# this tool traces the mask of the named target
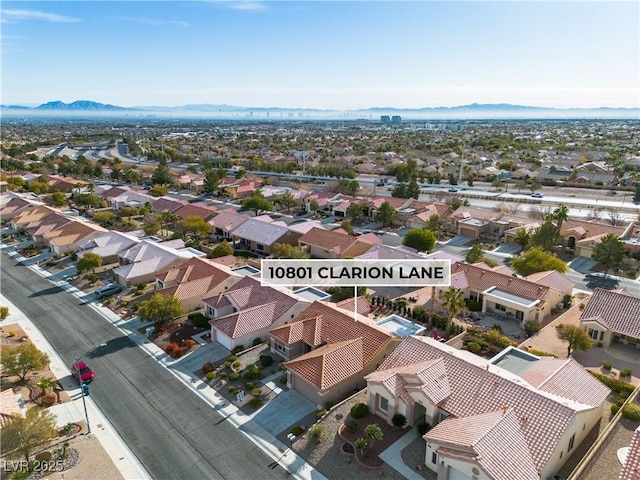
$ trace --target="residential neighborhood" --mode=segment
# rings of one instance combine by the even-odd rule
[[[357,154],[347,148],[334,163],[319,160],[319,148],[303,157],[292,150],[277,160],[266,146],[257,152],[266,159],[257,169],[255,154],[187,167],[153,159],[153,150],[130,141],[127,151],[146,153],[145,164],[133,164],[130,183],[113,177],[126,162],[70,157],[70,147],[59,148],[54,156],[43,146],[28,155],[3,153],[8,190],[1,193],[3,295],[9,298],[26,280],[7,283],[10,275],[36,275],[53,286],[37,301],[44,306],[54,296],[93,310],[86,315],[115,329],[160,368],[181,379],[183,393],[207,400],[201,411],[225,409],[242,435],[259,436],[282,454],[291,451],[290,465],[304,466],[310,478],[477,479],[592,479],[604,461],[612,465],[609,478],[633,479],[640,413],[640,252],[640,224],[635,177],[624,178],[603,152],[533,148],[533,125],[508,125],[519,130],[520,161],[505,156],[510,150],[487,152],[479,147],[430,155],[391,151]],[[451,276],[448,285],[335,285],[275,286],[262,283],[263,259],[395,261],[446,261]],[[10,360],[3,360],[1,425],[49,402],[55,407],[75,400],[63,395],[65,382],[41,365],[32,371],[47,373],[57,390],[37,386],[41,373],[23,378],[4,373]],[[102,356],[94,345],[85,363],[95,369],[95,396],[101,408],[101,362],[120,354],[121,346]],[[17,323],[2,334],[3,350],[18,348],[12,337],[29,338]],[[91,422],[81,416],[54,426],[60,431],[69,423],[88,436]],[[407,135],[427,130],[437,145],[453,133],[416,126]],[[271,126],[238,124],[243,135],[267,134]],[[556,140],[564,131],[536,123],[536,131]],[[625,443],[625,462],[619,461],[609,445]],[[634,166],[638,155],[616,151],[616,157]],[[309,127],[338,140],[338,132],[321,125]],[[58,173],[34,176],[31,170],[45,171],[51,163]],[[362,132],[381,134],[378,125],[362,125]],[[97,344],[123,343],[112,335]],[[92,166],[79,175],[70,165]],[[468,181],[465,188],[457,181],[458,171]],[[187,132],[184,145],[199,138]],[[292,123],[289,134],[302,128]]]

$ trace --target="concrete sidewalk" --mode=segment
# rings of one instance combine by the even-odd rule
[[[223,416],[224,420],[229,422],[244,434],[258,447],[295,478],[301,480],[326,480],[326,477],[312,467],[274,436],[263,428],[249,416],[244,415],[241,411],[222,397],[206,383],[192,373],[179,367],[179,362],[188,363],[188,356],[175,360],[168,355],[159,347],[150,341],[111,310],[99,303],[90,300],[85,293],[42,269],[37,264],[28,266],[41,276],[80,299],[86,300],[91,308],[95,310],[144,351],[155,359],[184,384],[190,388]],[[145,479],[150,478],[142,466],[102,415],[90,399],[87,405],[91,404],[90,417],[104,419],[104,424],[109,426],[109,432],[114,436],[105,439],[103,446],[125,478]],[[53,350],[44,337],[38,331],[36,335],[39,343],[38,348],[48,353]],[[116,457],[110,452],[120,443],[130,457],[124,457],[128,464],[123,463],[123,453]],[[58,367],[62,370],[53,372],[60,378],[66,376],[70,377],[68,369],[56,355],[59,362]],[[10,307],[12,313],[18,309],[0,295],[0,300]],[[23,315],[30,328],[29,335],[38,329]],[[20,258],[15,252],[10,252],[9,255]],[[136,464],[139,468],[139,473],[134,472]],[[81,389],[75,387],[79,395]],[[52,355],[52,371],[54,369]]]
[[[75,380],[71,377],[69,369],[46,339],[26,315],[0,293],[0,304],[8,306],[10,311],[9,317],[2,324],[18,323],[38,349],[48,354],[50,359],[50,369],[73,401],[51,407],[52,412],[57,416],[58,426],[63,426],[70,422],[86,420],[84,410],[81,390]],[[115,431],[109,422],[90,397],[85,397],[90,424],[92,427],[90,435],[95,436],[125,479],[150,479],[151,477]]]

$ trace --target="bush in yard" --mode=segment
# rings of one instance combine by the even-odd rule
[[[215,366],[210,362],[207,362],[203,364],[202,369],[203,373],[206,374],[211,372],[215,370]]]
[[[346,429],[347,429],[349,433],[355,433],[357,429],[357,422],[354,420],[347,420],[345,423]]]
[[[139,290],[144,290],[146,287],[146,283],[144,282],[140,282],[136,285],[136,289]]]
[[[253,408],[257,408],[261,406],[262,405],[262,401],[259,397],[255,397],[248,401],[249,406]]]
[[[237,360],[233,362],[231,366],[234,369],[239,369],[241,366],[241,362],[238,360]]]
[[[244,346],[242,345],[238,345],[232,349],[231,352],[232,354],[236,354],[243,351],[244,350]]]
[[[247,365],[243,373],[243,378],[248,381],[254,380],[260,378],[261,374],[259,368],[254,364],[252,363]]]
[[[240,378],[240,374],[237,372],[231,372],[228,377],[230,381],[234,381],[239,379]]]
[[[213,371],[211,371],[206,374],[206,380],[210,381],[215,379],[217,375],[217,372]]]
[[[225,368],[231,368],[232,362],[228,360],[223,363],[223,364]]]
[[[259,338],[255,338],[252,343],[252,347],[253,345],[254,347],[263,343],[261,338],[257,337]]]
[[[315,413],[315,416],[316,420],[320,420],[327,412],[327,409],[321,409]]]
[[[225,359],[229,362],[233,362],[237,360],[237,356],[236,355],[232,355],[226,358],[228,359]]]
[[[197,343],[194,339],[190,338],[184,341],[184,346],[187,347],[192,347],[196,345]]]
[[[425,422],[423,422],[416,425],[416,428],[418,432],[421,437],[427,433],[432,428],[431,425]]]
[[[178,344],[174,342],[171,342],[167,344],[165,348],[165,352],[171,356],[173,356],[180,348]]]
[[[613,366],[611,361],[609,360],[603,360],[602,363],[602,368],[605,370],[611,370]]]
[[[97,275],[95,274],[91,274],[87,276],[87,281],[88,279],[89,283],[93,284],[99,281],[100,279],[101,278]]]
[[[226,378],[227,376],[227,372],[222,372],[219,374],[220,378]]]
[[[297,437],[301,435],[304,431],[304,428],[301,426],[297,425],[292,428],[290,432],[291,433]]]
[[[227,390],[230,393],[235,393],[236,387],[232,385],[228,385]]]
[[[616,404],[612,404],[610,408],[611,414],[612,416],[616,414],[620,409],[620,406]]]
[[[260,358],[260,362],[263,367],[268,367],[273,364],[273,359],[271,356],[267,355],[261,355]]]
[[[360,419],[364,417],[368,414],[369,410],[369,408],[367,404],[363,403],[357,403],[351,408],[350,413],[351,417],[354,419]]]
[[[467,345],[467,349],[471,352],[475,354],[479,353],[481,351],[481,347],[478,343],[474,342],[468,342]]]
[[[247,382],[246,385],[246,389],[249,390],[253,390],[254,386],[254,383],[252,382]]]
[[[399,413],[396,413],[392,418],[392,424],[396,427],[397,427],[401,428],[405,426],[407,422],[407,420],[405,416]]]
[[[635,404],[629,403],[622,408],[622,415],[626,418],[636,421],[640,421],[640,407]]]
[[[254,397],[260,397],[262,394],[262,389],[260,388],[256,388],[251,391],[251,395]]]
[[[632,375],[632,370],[630,369],[622,369],[621,371],[620,369],[619,376],[622,378],[627,377],[631,377]]]
[[[323,426],[319,425],[315,425],[309,428],[308,432],[309,438],[317,443],[321,441],[324,436],[326,432],[325,428]]]
[[[629,396],[635,388],[634,385],[627,382],[622,381],[618,379],[609,377],[605,375],[599,374],[595,372],[589,372],[594,376],[612,390],[618,393],[625,395],[625,398]]]
[[[193,312],[188,315],[188,319],[192,322],[194,326],[201,328],[208,328],[210,327],[209,323],[209,319],[205,317],[205,315],[200,312]]]

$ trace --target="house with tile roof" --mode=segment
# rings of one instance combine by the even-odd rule
[[[383,242],[374,234],[366,234],[359,236],[351,236],[343,232],[329,231],[318,228],[313,228],[298,239],[298,245],[303,249],[307,251],[312,258],[337,259],[354,258],[365,253],[375,245]]]
[[[400,338],[377,326],[366,317],[360,314],[356,317],[353,311],[348,311],[334,304],[315,301],[294,320],[282,326],[269,330],[271,350],[286,358],[287,378],[287,386],[298,391],[317,404],[319,408],[342,399],[365,386],[364,376],[375,370],[400,342]]]
[[[633,223],[633,222],[624,226],[615,226],[608,224],[595,221],[590,221],[570,219],[562,223],[560,234],[561,238],[560,243],[562,246],[575,251],[575,255],[590,258],[593,252],[594,246],[601,241],[602,237],[608,234],[612,234],[619,238],[623,237]]]
[[[423,437],[426,441],[425,466],[436,473],[438,479],[477,478],[500,480],[548,480],[555,474],[600,420],[603,403],[611,391],[572,359],[540,358],[511,346],[489,361],[468,351],[459,350],[428,337],[409,336],[384,361],[377,370],[366,377],[369,410],[390,423],[395,414],[405,415],[409,426],[424,422],[434,427]]]
[[[300,234],[291,230],[285,226],[279,225],[258,220],[254,218],[250,218],[231,231],[232,241],[234,248],[243,248],[262,255],[269,255],[274,244],[278,243],[292,245],[296,245],[299,238]]]
[[[176,215],[182,219],[186,219],[193,216],[197,216],[202,218],[207,221],[214,217],[217,213],[217,209],[213,206],[208,206],[203,203],[188,203],[171,212]]]
[[[459,235],[466,236],[475,239],[482,237],[498,241],[503,241],[506,232],[510,230],[522,228],[537,222],[535,219],[513,215],[498,211],[466,206],[461,206],[450,215],[451,223],[451,228]]]
[[[241,280],[225,291],[203,300],[204,312],[205,316],[210,319],[212,341],[214,340],[230,350],[240,345],[248,347],[256,340],[265,340],[269,329],[291,321],[308,306],[309,302],[286,288],[262,286],[259,280],[249,276],[244,276]]]
[[[184,248],[184,242],[180,240],[160,243],[145,239],[124,251],[118,252],[118,263],[121,265],[113,270],[115,281],[121,285],[128,286],[143,282],[147,283],[155,280],[156,276],[161,273],[177,267],[190,258],[207,255],[201,252],[192,249]]]
[[[438,216],[445,229],[447,229],[450,221],[450,216],[452,212],[451,206],[445,203],[438,202],[428,203],[423,207],[419,205],[425,202],[414,202],[407,207],[404,207],[414,211],[405,212],[407,216],[406,225],[410,228],[424,228],[432,217],[436,215]]]
[[[591,339],[597,342],[601,342],[605,347],[615,343],[621,343],[640,349],[640,298],[600,288],[596,288],[585,307],[580,316],[581,325],[588,333]]]
[[[43,202],[39,202],[20,196],[15,196],[7,194],[4,200],[0,205],[0,220],[5,221],[9,221],[15,216],[27,210],[32,209],[38,206],[42,206]]]
[[[377,244],[363,254],[356,257],[358,259],[369,259],[373,260],[386,259],[404,259],[415,260],[413,259],[422,260],[426,258],[426,257],[415,249],[404,245],[396,246],[390,246],[382,244]]]
[[[75,251],[79,249],[80,245],[107,232],[108,230],[89,221],[78,219],[72,219],[56,228],[47,231],[43,236],[44,241],[53,253],[61,255],[71,251]]]
[[[640,480],[640,425],[634,432],[630,444],[626,453],[626,457],[621,471],[618,480]]]
[[[232,210],[233,211],[222,211],[208,221],[208,223],[212,225],[214,235],[221,239],[231,240],[232,236],[231,232],[236,228],[249,219],[250,217],[246,215],[238,213]]]
[[[38,244],[45,246],[46,242],[44,237],[45,233],[55,229],[71,221],[70,217],[64,215],[61,211],[45,206],[41,206],[33,209],[26,210],[11,219],[10,226],[14,229],[28,233],[32,240]]]
[[[321,211],[329,212],[330,208],[328,203],[329,199],[333,198],[336,194],[332,192],[322,191],[316,191],[314,190],[307,195],[304,199],[304,204],[307,212],[312,212],[311,205],[312,200],[315,200],[318,204],[318,210]]]
[[[174,212],[180,208],[188,204],[188,201],[182,199],[178,199],[166,196],[157,198],[157,199],[153,204],[153,213],[158,214],[166,212]]]
[[[462,262],[455,262],[451,268],[451,286],[462,289],[466,298],[472,301],[479,302],[482,306],[481,311],[514,319],[522,325],[528,320],[536,320],[540,321],[562,302],[566,295],[571,296],[573,291],[573,283],[560,273],[543,275],[537,274],[531,278],[541,280],[539,284],[531,280],[503,273],[483,265],[472,265]],[[441,300],[449,287],[436,287],[436,297]]]
[[[78,259],[82,258],[86,253],[94,253],[100,255],[103,260],[103,264],[108,264],[118,262],[118,253],[124,251],[140,242],[141,238],[137,236],[131,235],[132,231],[126,233],[112,230],[80,244],[78,254],[77,252]]]
[[[204,299],[221,294],[236,284],[242,277],[234,273],[231,269],[206,258],[195,257],[186,261],[176,268],[159,273],[156,277],[155,284],[156,288],[153,294],[158,293],[175,297],[179,300],[185,313],[200,310]]]

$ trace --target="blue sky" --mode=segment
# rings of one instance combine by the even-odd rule
[[[342,1],[226,1],[109,1],[1,2],[2,53],[2,104],[37,104],[53,100],[71,101],[84,99],[124,106],[158,105],[173,106],[196,103],[225,104],[253,107],[300,107],[344,110],[380,106],[407,108],[453,106],[474,103],[506,103],[554,107],[640,107],[640,5],[636,2],[570,2]]]

